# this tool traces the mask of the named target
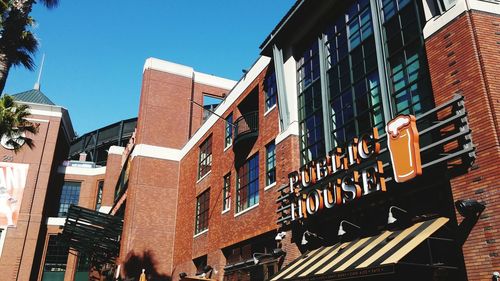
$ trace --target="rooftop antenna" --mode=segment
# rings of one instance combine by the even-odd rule
[[[34,86],[34,90],[40,90],[40,82],[43,69],[45,57],[45,52],[42,57],[42,60],[38,76],[37,81]]]

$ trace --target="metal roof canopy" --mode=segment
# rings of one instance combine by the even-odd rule
[[[89,209],[73,205],[69,208],[63,231],[61,235],[64,241],[72,248],[90,257],[95,262],[113,262],[118,255],[120,246],[120,237],[123,225],[123,220],[118,217],[102,213]]]

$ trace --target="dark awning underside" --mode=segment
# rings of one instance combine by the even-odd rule
[[[67,242],[70,247],[90,257],[95,261],[106,262],[112,261],[118,256],[120,236],[122,231],[123,221],[120,217],[109,215],[85,208],[72,205],[70,206],[62,234],[63,239]]]
[[[271,281],[286,280],[337,280],[374,275],[391,274],[395,272],[396,268],[400,265],[400,261],[419,245],[447,223],[449,218],[439,218],[417,223],[410,227],[399,231],[386,231],[378,235],[320,248],[307,253],[303,255],[291,263],[271,279]]]

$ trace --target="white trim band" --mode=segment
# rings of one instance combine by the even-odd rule
[[[68,175],[76,175],[91,176],[104,175],[106,171],[106,167],[88,168],[83,167],[65,166],[59,166],[58,169],[58,173]]]
[[[125,147],[117,146],[111,146],[108,151],[108,154],[113,154],[122,155],[125,149]]]
[[[181,150],[171,148],[155,146],[151,145],[143,144],[136,144],[133,151],[131,155],[132,159],[137,156],[167,160],[176,161],[180,161],[182,157]]]
[[[62,217],[49,217],[47,221],[47,225],[52,226],[64,226],[65,222],[66,222],[66,218]]]

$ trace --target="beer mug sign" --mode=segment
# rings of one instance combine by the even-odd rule
[[[399,115],[387,123],[386,128],[388,149],[389,148],[394,176],[395,181],[399,183],[405,182],[412,179],[417,176],[422,174],[419,143],[419,134],[416,125],[416,118],[412,115]]]

